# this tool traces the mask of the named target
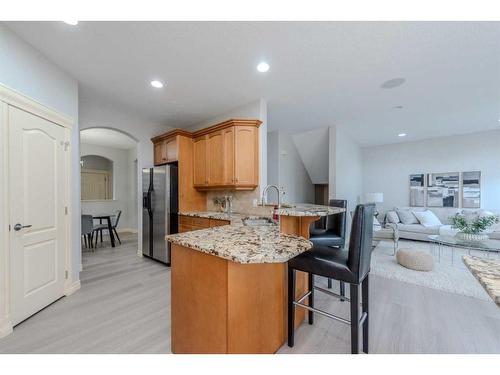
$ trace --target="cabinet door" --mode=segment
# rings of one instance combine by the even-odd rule
[[[258,185],[258,129],[250,126],[235,126],[235,143],[234,147],[235,151],[235,164],[234,168],[235,172],[235,185],[254,186]]]
[[[229,225],[230,223],[230,221],[224,220],[214,219],[210,219],[210,226],[211,228],[214,227]]]
[[[223,134],[223,185],[234,185],[235,181],[234,172],[234,160],[235,156],[234,149],[234,126],[226,129],[222,130]]]
[[[194,139],[193,152],[194,156],[193,175],[194,173],[193,180],[194,186],[203,186],[207,185],[207,145],[206,136],[202,136]]]
[[[177,138],[175,137],[173,138],[167,139],[165,142],[165,147],[166,151],[165,152],[166,160],[169,162],[178,160]]]
[[[223,131],[219,130],[208,134],[207,137],[207,150],[208,172],[208,186],[218,186],[223,185],[224,181],[224,160],[223,135]]]
[[[155,165],[159,165],[163,164],[167,162],[166,148],[166,144],[164,141],[160,141],[154,144],[154,163]]]

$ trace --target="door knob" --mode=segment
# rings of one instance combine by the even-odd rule
[[[24,225],[24,226],[19,223],[18,223],[14,226],[14,230],[17,231],[19,231],[24,228],[29,228],[33,226],[31,225]]]

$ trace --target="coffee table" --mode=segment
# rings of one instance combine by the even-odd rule
[[[438,249],[438,259],[440,262],[441,254],[441,250],[442,246],[446,246],[452,248],[452,263],[453,265],[454,252],[456,248],[467,250],[467,251],[470,256],[470,251],[484,251],[488,258],[490,253],[495,253],[498,255],[500,252],[500,240],[492,240],[490,239],[482,241],[470,241],[464,240],[454,236],[444,235],[429,235],[428,237],[431,243],[437,245]]]

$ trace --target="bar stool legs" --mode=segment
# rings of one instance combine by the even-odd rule
[[[294,347],[294,342],[295,308],[294,304],[295,288],[296,281],[295,278],[295,272],[292,268],[288,268],[288,347]]]
[[[351,325],[351,354],[358,354],[359,352],[359,291],[359,285],[354,284],[350,284],[350,310],[351,322],[350,327]]]
[[[345,297],[345,283],[341,281],[340,282],[340,295],[343,297]],[[346,300],[342,298],[340,299],[342,302]]]
[[[297,305],[308,310],[308,322],[311,326],[314,321],[314,312],[318,313],[346,324],[350,324],[351,328],[351,354],[359,354],[359,345],[360,327],[362,327],[362,345],[364,353],[368,353],[369,345],[369,276],[367,275],[361,284],[361,299],[362,305],[360,318],[360,285],[356,284],[350,284],[350,294],[349,298],[334,293],[320,287],[314,287],[314,274],[308,273],[308,292],[295,301],[295,296],[296,274],[294,269],[288,267],[288,346],[293,348],[294,344],[295,312],[295,306]],[[315,289],[332,295],[336,297],[350,302],[350,321],[327,312],[319,310],[314,307],[314,291]],[[308,305],[305,305],[302,301],[308,296]]]
[[[314,308],[314,276],[311,272],[308,275],[308,283],[310,295],[309,296],[309,306],[313,308]],[[313,311],[309,310],[308,313],[308,322],[311,326],[313,323],[314,318],[313,315]]]
[[[363,322],[363,352],[368,354],[369,342],[369,275],[367,275],[362,283],[362,311],[366,316]]]

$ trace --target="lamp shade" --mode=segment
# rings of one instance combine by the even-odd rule
[[[377,192],[373,193],[366,193],[365,196],[365,202],[368,203],[382,203],[383,201],[383,193]]]

